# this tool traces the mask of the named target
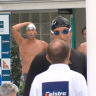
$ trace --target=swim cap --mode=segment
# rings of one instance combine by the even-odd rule
[[[36,29],[36,28],[33,24],[29,24],[26,29],[26,30],[31,29]]]
[[[70,28],[70,24],[69,20],[61,16],[56,17],[52,22],[51,24],[51,28],[52,32],[55,28],[61,27],[65,27]]]

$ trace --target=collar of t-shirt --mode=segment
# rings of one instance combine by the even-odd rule
[[[61,63],[58,63],[50,65],[48,70],[70,70],[69,66],[67,64]]]

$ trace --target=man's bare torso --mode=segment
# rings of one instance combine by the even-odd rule
[[[42,41],[36,39],[36,42],[34,43],[29,43],[28,40],[24,40],[24,43],[23,41],[22,45],[19,46],[19,49],[22,61],[22,73],[28,73],[28,71],[30,67],[31,62],[33,61],[34,57],[43,51],[44,51],[44,46]]]
[[[37,30],[36,32],[36,27],[33,23],[29,22],[22,22],[24,23],[19,23],[13,26],[12,27],[12,32],[15,40],[19,47],[19,50],[22,61],[22,73],[28,73],[29,68],[31,63],[35,57],[37,55],[43,51],[44,50],[46,50],[48,44],[44,41],[38,40],[36,38]],[[24,39],[19,32],[19,29],[25,26],[26,26],[27,26],[26,29],[26,34],[28,39]]]

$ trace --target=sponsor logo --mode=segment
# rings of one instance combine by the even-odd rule
[[[51,94],[51,92],[47,92],[43,95],[46,96],[66,96],[66,92],[58,92],[60,91],[56,92],[53,91]]]
[[[2,81],[10,81],[11,80],[10,71],[11,70],[2,70]]]
[[[2,54],[9,54],[11,52],[7,51],[9,52],[2,52]]]
[[[41,96],[69,96],[69,82],[67,81],[57,81],[55,82],[46,82],[42,83],[42,93],[43,95]]]
[[[10,74],[3,74],[2,76],[4,77],[5,76],[10,76]]]
[[[9,67],[3,59],[3,68],[9,68]]]
[[[3,39],[2,43],[9,43],[11,41],[4,41]]]
[[[1,35],[8,34],[9,34],[9,30],[10,26],[9,25],[10,23],[9,20],[10,22],[9,18],[9,14],[7,15],[8,14],[4,15],[6,14],[2,15],[4,14],[0,15],[0,33]],[[0,0],[0,1],[1,1],[2,0]]]
[[[2,70],[7,70],[5,69],[9,70],[10,68],[10,59],[2,59]]]
[[[1,53],[2,57],[3,58],[10,58],[10,51],[6,51],[8,50],[10,50],[6,48],[6,50],[2,50],[2,55]],[[2,49],[3,49],[3,48],[2,47]]]
[[[4,28],[4,21],[0,21],[0,28]]]

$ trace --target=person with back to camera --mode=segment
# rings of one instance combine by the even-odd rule
[[[47,53],[46,58],[51,64],[48,69],[48,70],[36,76],[33,82],[31,87],[30,94],[29,96],[87,96],[87,88],[86,81],[83,75],[70,69],[68,65],[70,56],[70,52],[69,47],[67,43],[63,41],[58,39],[54,39],[48,46],[47,49]]]
[[[37,33],[35,24],[34,24],[30,22],[23,22],[25,23],[20,23],[13,26],[12,29],[13,35],[15,40],[19,47],[20,54],[22,61],[22,75],[24,78],[24,82],[26,80],[27,74],[30,67],[31,62],[32,62],[36,55],[37,55],[45,50],[46,50],[48,44],[44,41],[43,41],[36,39],[36,35]],[[18,30],[23,27],[26,26],[27,26],[26,29],[27,39],[24,39],[20,34]]]
[[[87,72],[86,67],[86,55],[83,54],[83,53],[71,48],[71,35],[72,35],[70,23],[71,22],[67,21],[69,20],[61,16],[56,17],[52,22],[51,25],[51,37],[54,39],[59,39],[65,42],[69,45],[70,55],[71,53],[69,60],[69,64],[67,65],[71,68],[69,69],[76,71],[80,73],[86,78],[87,78],[86,75]],[[34,78],[37,74],[41,73],[47,70],[50,65],[51,65],[46,58],[46,51],[43,51],[43,52],[36,56],[31,64],[26,80],[24,91],[23,96],[29,96],[30,88]]]
[[[86,37],[86,28],[85,26],[82,30],[82,34],[84,38],[85,42],[79,45],[81,46],[78,46],[77,51],[79,51],[85,54],[86,56],[87,54],[87,50],[86,46],[87,48]]]
[[[19,91],[17,86],[15,84],[7,82],[8,83],[4,83],[0,86],[1,96],[16,96],[17,92]]]

